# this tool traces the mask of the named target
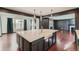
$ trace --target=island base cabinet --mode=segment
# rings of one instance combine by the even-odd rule
[[[28,42],[28,41],[24,39],[24,51],[43,51],[43,38],[41,38],[37,40],[32,42]]]
[[[19,51],[23,51],[24,49],[23,45],[24,46],[23,42],[24,44],[24,42],[23,38],[18,35],[17,36],[17,42]]]
[[[56,33],[57,32],[53,33],[52,40],[52,45],[56,44]]]
[[[23,45],[23,38],[20,37],[20,46],[19,46],[21,51],[23,51],[24,50]]]
[[[48,51],[49,47],[50,49],[55,43],[56,45],[56,33],[53,33],[53,35],[46,39],[44,39],[44,51]]]
[[[32,43],[32,51],[43,51],[44,50],[43,45],[44,44],[43,40],[44,42],[43,38],[40,39],[33,42]]]
[[[49,47],[48,44],[48,39],[45,39],[44,42],[44,51],[47,51]]]
[[[44,38],[41,38],[32,42],[27,41],[27,40],[22,37],[18,35],[17,34],[17,39],[18,47],[20,51],[43,51],[44,50],[43,46],[44,42]]]
[[[31,50],[30,46],[32,46],[30,44],[27,40],[23,39],[24,41],[24,46],[23,44],[24,50],[25,51],[30,51]]]
[[[50,49],[52,45],[53,46],[56,42],[56,37],[55,32],[53,35],[46,39],[43,37],[38,39],[31,42],[32,41],[29,41],[21,36],[19,35],[17,35],[17,40],[18,46],[21,52],[22,51],[48,51],[49,47]]]

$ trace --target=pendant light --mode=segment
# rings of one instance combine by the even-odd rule
[[[51,8],[51,13],[50,18],[52,21],[53,17],[53,13],[52,15],[53,11]]]
[[[42,11],[40,11],[40,20],[42,23]]]
[[[53,10],[51,8],[51,18],[53,15],[52,14]]]
[[[36,10],[34,8],[34,15],[32,23],[32,30],[35,29],[36,29],[36,24],[35,26],[36,22],[36,16],[35,12]]]
[[[54,29],[54,25],[53,18],[53,9],[51,9],[51,12],[50,19],[52,23],[52,27],[50,28]]]
[[[40,11],[40,15],[41,27],[41,33],[43,28],[42,23],[42,11]]]
[[[34,8],[34,21],[36,18],[35,10],[36,11]]]

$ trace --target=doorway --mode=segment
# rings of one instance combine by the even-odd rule
[[[8,18],[7,25],[7,33],[13,33],[13,19],[12,18]]]

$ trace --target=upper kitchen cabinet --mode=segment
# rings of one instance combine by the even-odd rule
[[[41,24],[43,29],[49,29],[49,18],[43,18]]]

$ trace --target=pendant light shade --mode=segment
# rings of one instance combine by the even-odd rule
[[[53,11],[51,8],[51,17],[53,17],[52,13]]]
[[[53,10],[51,8],[51,12],[50,19],[53,19]]]
[[[36,18],[35,10],[36,11],[34,8],[34,21]]]
[[[40,11],[40,20],[42,23],[42,11]]]
[[[40,11],[40,19],[41,25],[40,23],[41,27],[41,33],[43,28],[42,23],[42,11]]]

